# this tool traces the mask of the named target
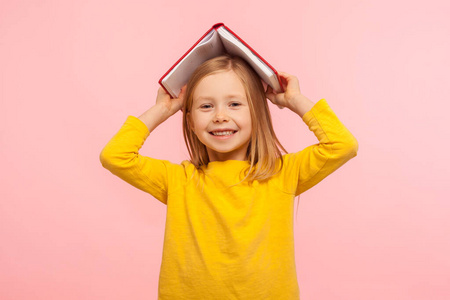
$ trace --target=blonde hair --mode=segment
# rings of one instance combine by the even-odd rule
[[[238,76],[242,83],[246,92],[251,117],[252,131],[247,153],[246,158],[250,164],[245,177],[250,181],[257,180],[262,181],[267,179],[278,173],[282,166],[282,154],[280,150],[287,152],[279,141],[273,129],[270,112],[267,102],[263,85],[260,78],[252,68],[241,58],[228,55],[224,55],[208,60],[198,67],[192,75],[187,85],[183,110],[183,133],[185,141],[192,163],[199,169],[210,162],[207,152],[206,146],[202,144],[190,127],[189,114],[193,104],[193,98],[194,90],[203,78],[210,75],[231,70]]]

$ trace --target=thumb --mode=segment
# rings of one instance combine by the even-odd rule
[[[277,105],[278,108],[283,109],[284,107],[278,104],[277,103],[277,94],[274,93],[272,87],[268,85],[267,88],[266,92],[266,96],[273,104]]]
[[[184,97],[185,99],[186,88],[187,90],[187,85],[184,85],[181,89],[179,94],[177,98],[178,102],[179,102],[181,107],[180,108],[181,111],[183,111],[183,108],[185,100]]]
[[[185,97],[184,96],[186,91],[187,85],[184,85],[181,89],[179,94],[178,97],[179,98],[181,99]]]
[[[273,91],[272,87],[269,85],[268,85],[265,93],[267,98],[273,103],[275,100],[275,96],[276,96],[274,92]]]

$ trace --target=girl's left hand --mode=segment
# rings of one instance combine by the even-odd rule
[[[289,107],[292,111],[294,102],[303,97],[300,91],[299,82],[296,76],[283,72],[278,72],[285,92],[283,93],[275,93],[272,88],[268,84],[266,91],[266,96],[272,103],[276,105],[280,108]]]

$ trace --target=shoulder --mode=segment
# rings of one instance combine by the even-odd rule
[[[183,161],[182,161],[180,165],[179,165],[182,170],[186,172],[191,173],[197,170],[195,166],[190,161],[186,160],[185,160]]]
[[[291,172],[291,171],[298,163],[298,159],[296,155],[296,153],[288,153],[283,155],[281,156],[283,157],[278,158],[276,162],[278,172],[273,176],[272,175],[271,180],[283,180],[287,173]]]
[[[298,153],[301,152],[300,150],[299,152],[291,153],[284,154],[279,160],[279,164],[281,165],[281,171],[285,170],[289,168],[298,163]]]

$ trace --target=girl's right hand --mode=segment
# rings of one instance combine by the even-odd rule
[[[186,89],[186,85],[185,84],[182,88],[178,98],[176,98],[172,99],[170,95],[161,87],[159,87],[156,101],[156,105],[163,107],[167,112],[169,117],[170,116],[174,114],[183,107],[184,102],[185,100],[184,98]]]
[[[170,95],[161,87],[159,88],[155,105],[154,105],[140,116],[139,118],[148,128],[151,133],[156,127],[167,119],[181,109],[184,103],[184,99],[186,87],[186,84],[181,90],[181,91],[177,99],[171,99]]]

